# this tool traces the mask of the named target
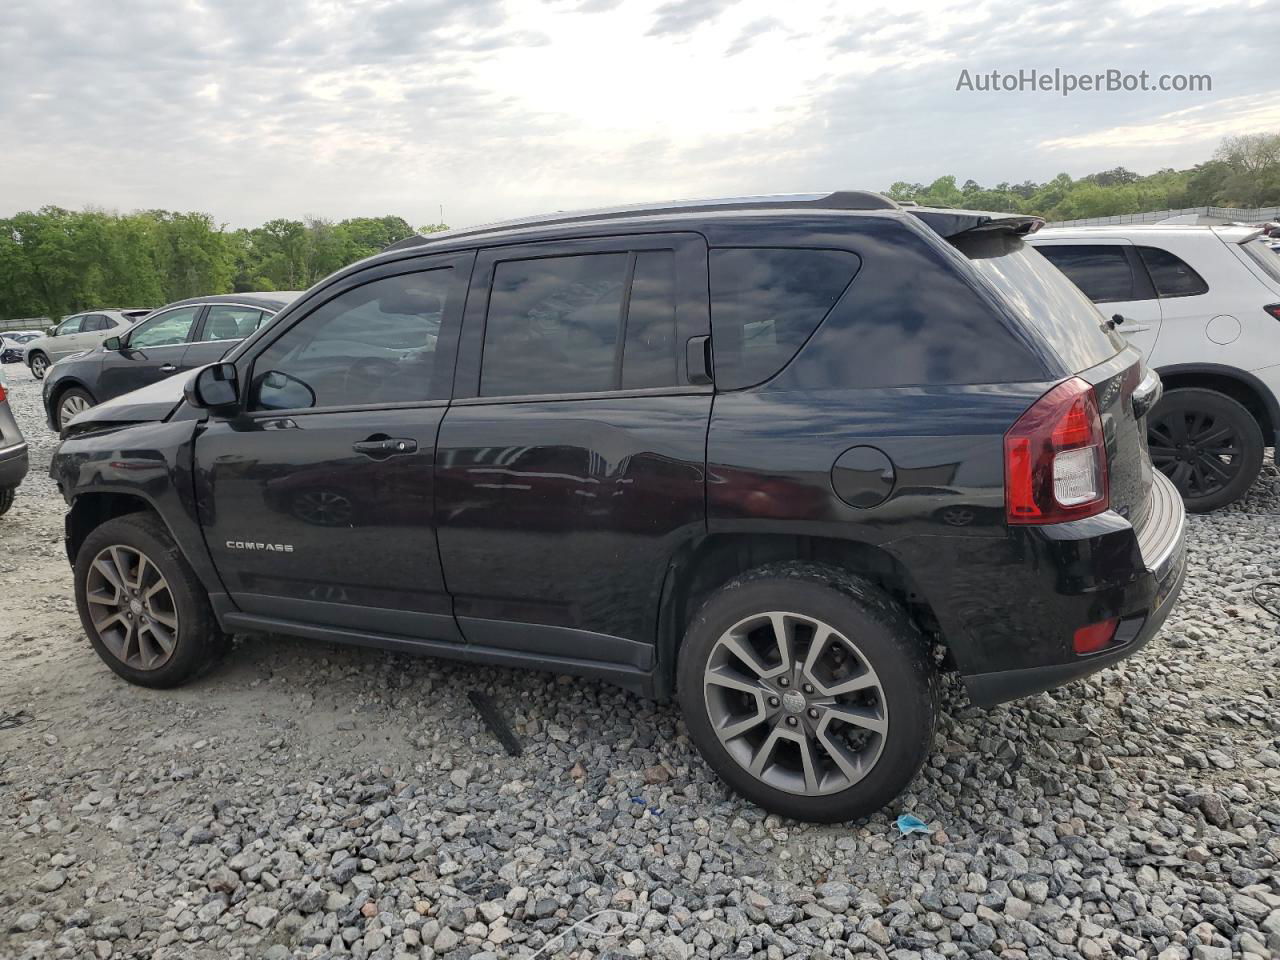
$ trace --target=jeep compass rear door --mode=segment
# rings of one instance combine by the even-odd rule
[[[704,529],[704,456],[713,393],[701,357],[709,323],[705,242],[697,235],[675,234],[527,244],[480,252],[468,305],[452,405],[442,425],[437,472],[438,527],[444,571],[461,630],[470,644],[574,661],[624,673],[648,671],[653,662],[659,600],[671,558]]]
[[[413,639],[457,640],[458,634],[442,579],[434,526],[434,467],[437,432],[448,403],[457,334],[473,253],[383,263],[315,294],[237,361],[244,411],[229,419],[212,418],[196,441],[196,479],[201,518],[210,552],[233,601],[245,615]]]

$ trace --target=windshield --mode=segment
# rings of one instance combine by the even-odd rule
[[[1037,328],[1070,370],[1082,371],[1109,359],[1126,346],[1126,341],[1110,327],[1092,302],[1057,268],[1020,238],[1010,233],[976,233],[954,237],[952,242],[1017,313]]]

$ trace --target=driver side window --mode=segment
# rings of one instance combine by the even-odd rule
[[[291,327],[255,360],[249,395],[249,410],[286,410],[425,401],[436,397],[436,347],[454,269],[446,268],[382,278],[340,294]]]
[[[185,343],[200,307],[194,306],[177,309],[148,320],[141,324],[129,335],[128,344],[129,348],[142,348],[166,346]]]

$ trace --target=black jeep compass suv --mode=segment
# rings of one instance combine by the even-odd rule
[[[66,429],[51,469],[70,505],[66,531],[81,619],[94,647],[113,670],[134,683],[163,688],[191,678],[234,633],[272,632],[604,678],[646,695],[677,697],[693,739],[719,776],[766,809],[828,822],[862,816],[896,797],[931,749],[938,670],[959,671],[974,702],[988,705],[1066,683],[1137,651],[1160,627],[1182,583],[1184,510],[1174,488],[1150,467],[1142,423],[1161,386],[1083,295],[1020,238],[1040,225],[1035,218],[900,206],[875,194],[851,192],[615,209],[516,222],[404,241],[317,284],[218,363],[92,408]]]

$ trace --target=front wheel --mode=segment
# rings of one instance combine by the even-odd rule
[[[14,502],[16,492],[14,488],[0,488],[0,516],[3,516],[12,506]]]
[[[736,791],[771,812],[806,821],[834,822],[866,817],[896,798],[914,778],[931,749],[937,711],[936,679],[924,639],[897,604],[870,582],[829,567],[796,563],[765,567],[731,581],[713,595],[695,616],[680,650],[677,681],[679,701],[693,741],[713,769]]]
[[[175,687],[198,675],[225,647],[225,639],[217,627],[205,590],[160,520],[147,512],[113,518],[91,532],[78,550],[74,571],[77,606],[84,629],[98,655],[114,672],[134,684],[157,688]]]
[[[93,397],[86,391],[79,388],[69,388],[60,395],[55,412],[55,418],[58,430],[62,429],[71,419],[80,413],[94,406]]]
[[[1200,388],[1179,388],[1167,391],[1148,417],[1148,445],[1153,465],[1169,478],[1182,496],[1187,510],[1191,512],[1207,512],[1229,504],[1242,497],[1260,473],[1264,448],[1262,429],[1246,408],[1235,400],[1217,391]]]
[[[41,353],[37,353],[31,356],[29,363],[29,367],[34,377],[38,380],[43,379],[49,367],[49,361],[45,355]]]

